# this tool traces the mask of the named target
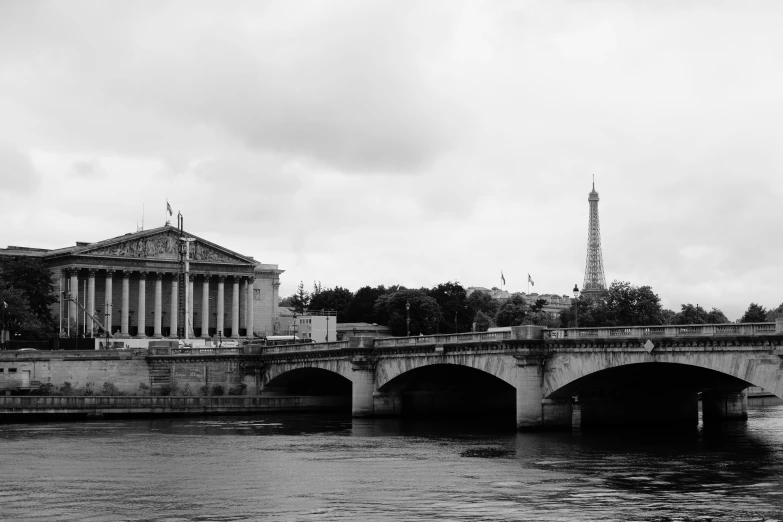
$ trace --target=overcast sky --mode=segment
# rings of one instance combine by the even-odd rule
[[[720,308],[734,321],[752,301],[772,308],[783,302],[783,30],[782,2],[445,1],[109,2],[2,0],[0,6],[0,244],[56,248],[82,241],[96,241],[135,231],[144,207],[146,229],[163,225],[166,197],[193,234],[283,269],[281,296],[318,280],[326,287],[402,284],[411,288],[458,280],[463,286],[499,286],[502,269],[510,291],[526,291],[529,272],[539,293],[567,294],[584,280],[588,219],[587,196],[596,175],[606,279],[651,286],[669,309],[688,303]]]

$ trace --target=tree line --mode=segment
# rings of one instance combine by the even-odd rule
[[[446,282],[430,288],[409,289],[399,285],[361,288],[355,293],[343,287],[325,288],[318,282],[314,283],[312,291],[307,291],[301,281],[295,294],[283,299],[280,304],[294,309],[299,313],[318,310],[335,311],[338,322],[356,322],[375,323],[389,327],[392,335],[411,335],[479,331],[498,326],[538,325],[551,327],[599,327],[657,325],[716,324],[731,322],[721,310],[713,307],[709,311],[698,304],[682,304],[679,312],[663,308],[659,297],[650,286],[636,286],[626,281],[614,281],[603,296],[582,296],[572,301],[570,306],[553,315],[551,311],[546,310],[547,300],[540,298],[531,302],[521,293],[512,294],[509,299],[499,300],[482,291],[474,291],[469,296],[459,282]],[[752,302],[738,322],[767,322],[783,316],[783,304],[771,310]]]
[[[430,288],[409,289],[399,285],[370,287],[366,286],[354,292],[342,287],[324,288],[320,282],[314,283],[312,291],[307,291],[301,281],[296,292],[279,303],[294,309],[299,313],[317,310],[333,310],[339,322],[356,322],[375,323],[389,327],[393,335],[467,332],[472,330],[483,331],[493,326],[540,325],[551,327],[572,327],[577,324],[584,327],[684,324],[713,324],[730,322],[722,311],[716,308],[707,310],[698,304],[682,304],[679,312],[663,309],[658,295],[648,286],[636,286],[626,282],[614,281],[605,295],[599,298],[581,296],[553,317],[546,309],[547,303],[543,298],[529,303],[524,295],[518,293],[505,300],[494,299],[487,293],[478,290],[469,295],[459,282],[442,283]],[[57,322],[51,307],[58,302],[50,272],[40,259],[25,256],[11,257],[0,257],[0,306],[12,339],[44,339],[58,335]],[[752,302],[738,322],[771,322],[783,316],[783,304],[771,310]]]

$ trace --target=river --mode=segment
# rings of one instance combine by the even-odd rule
[[[58,521],[220,521],[411,520],[562,521],[581,520],[655,521],[672,520],[757,521],[783,520],[783,406],[752,409],[747,423],[730,423],[718,429],[698,428],[684,432],[601,434],[575,433],[521,433],[457,422],[397,420],[355,420],[342,416],[278,414],[258,416],[0,425],[0,516],[3,520]]]

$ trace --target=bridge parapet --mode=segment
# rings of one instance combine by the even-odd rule
[[[427,345],[433,345],[488,342],[508,340],[512,338],[512,332],[477,332],[474,333],[438,335],[388,338],[381,338],[375,339],[375,348],[398,348]]]
[[[674,338],[697,337],[725,337],[748,336],[752,337],[782,334],[781,323],[772,323],[715,324],[681,325],[647,326],[596,328],[550,329],[544,332],[544,337],[550,339],[585,339],[596,338],[607,339],[619,337],[626,338],[646,338],[657,337]]]

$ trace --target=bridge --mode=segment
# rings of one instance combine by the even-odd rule
[[[507,416],[520,430],[610,426],[618,424],[697,424],[700,399],[704,424],[748,417],[746,388],[756,385],[783,399],[783,319],[773,323],[561,329],[532,326],[512,327],[511,331],[394,338],[357,337],[337,343],[280,346],[244,345],[241,365],[248,391],[262,396],[313,395],[349,398],[353,417],[446,414],[470,419],[479,414]]]

